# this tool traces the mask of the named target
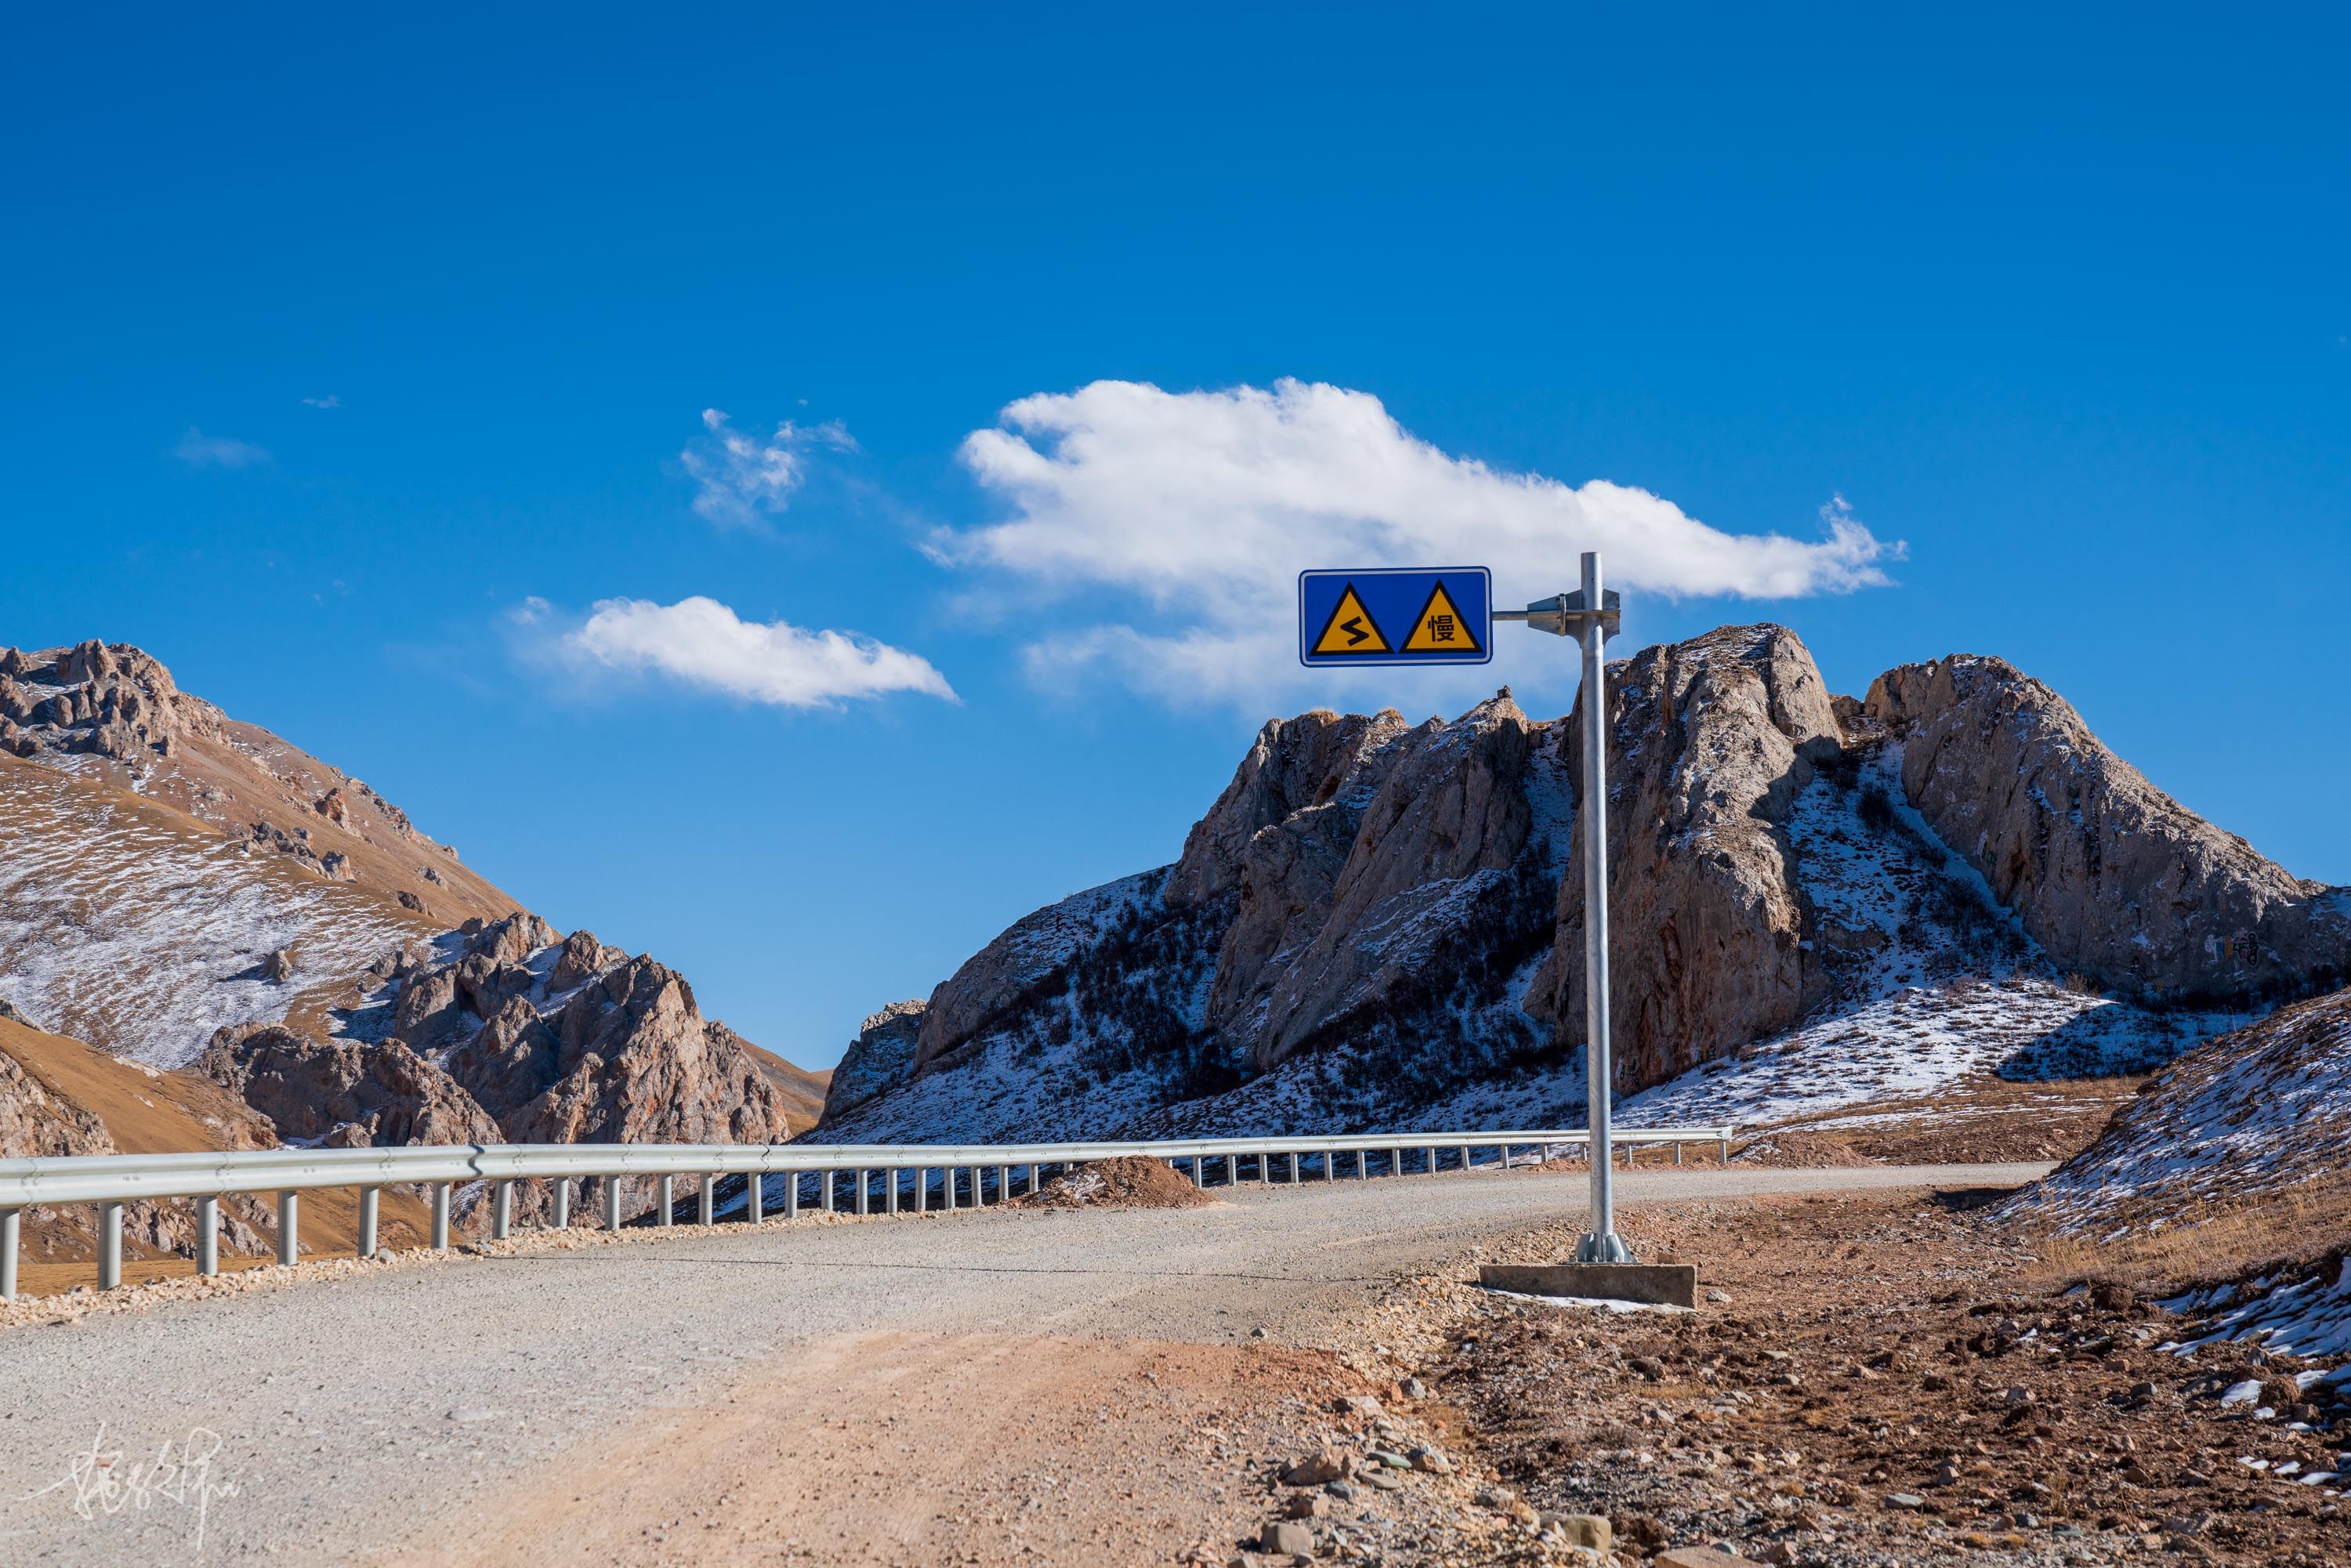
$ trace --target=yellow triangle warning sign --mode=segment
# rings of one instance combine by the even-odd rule
[[[1311,649],[1312,655],[1384,654],[1391,652],[1390,644],[1373,621],[1352,583],[1347,585]]]
[[[1405,653],[1458,653],[1473,654],[1482,653],[1474,630],[1458,612],[1440,579],[1435,585],[1404,644]]]

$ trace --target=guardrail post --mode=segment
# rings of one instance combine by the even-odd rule
[[[1008,1165],[1000,1165],[998,1168],[998,1201],[999,1205],[1008,1201],[1012,1195],[1011,1188],[1011,1167]]]
[[[659,1177],[659,1218],[657,1222],[660,1227],[674,1227],[674,1175],[665,1173]]]
[[[869,1214],[870,1202],[869,1194],[871,1174],[870,1169],[861,1169],[856,1172],[856,1186],[852,1211],[861,1217]]]
[[[1288,1185],[1297,1185],[1300,1179],[1300,1170],[1301,1157],[1297,1151],[1290,1151],[1285,1155],[1286,1175]]]
[[[913,1170],[912,1196],[914,1212],[920,1214],[927,1211],[927,1167],[917,1166]]]
[[[617,1232],[622,1227],[622,1211],[621,1178],[616,1176],[604,1177],[603,1203],[605,1228],[609,1231]]]
[[[559,1230],[568,1228],[569,1218],[570,1179],[567,1177],[558,1177],[554,1180],[551,1197],[552,1212],[551,1228]]]
[[[0,1301],[14,1301],[17,1294],[17,1272],[21,1227],[19,1210],[13,1209],[0,1210]]]
[[[894,1215],[900,1212],[902,1170],[893,1168],[885,1171],[884,1214]]]
[[[790,1173],[786,1192],[785,1218],[789,1221],[797,1219],[799,1211],[799,1197],[801,1172],[796,1169]]]
[[[1725,1166],[1729,1164],[1730,1145],[1729,1138],[1725,1138],[1719,1142],[1719,1163]]]
[[[201,1278],[218,1274],[218,1197],[214,1195],[204,1195],[197,1198],[197,1272]]]
[[[360,1189],[359,1229],[356,1254],[361,1260],[371,1260],[378,1250],[379,1216],[379,1188],[369,1186]]]
[[[822,1210],[827,1213],[836,1212],[837,1201],[835,1189],[836,1186],[837,1172],[828,1169],[819,1173],[820,1205]]]
[[[298,1238],[299,1192],[293,1190],[282,1190],[278,1199],[278,1260],[283,1265],[292,1267],[298,1262]]]
[[[697,1218],[697,1224],[706,1227],[715,1224],[715,1176],[705,1172],[699,1178]]]
[[[509,1178],[499,1178],[495,1185],[495,1200],[493,1231],[493,1239],[507,1239],[511,1231],[513,1181]]]
[[[746,1198],[747,1202],[747,1223],[753,1225],[764,1223],[764,1173],[753,1172],[747,1176]]]
[[[112,1290],[120,1287],[121,1258],[121,1201],[109,1201],[99,1204],[100,1229],[99,1271],[99,1289]]]
[[[432,1216],[432,1248],[436,1250],[446,1250],[450,1244],[450,1224],[451,1186],[446,1181],[434,1184]]]
[[[1236,1156],[1228,1154],[1225,1158],[1225,1169],[1227,1186],[1238,1186],[1238,1161]]]
[[[945,1210],[952,1213],[957,1208],[956,1172],[957,1168],[951,1166],[945,1168],[943,1187]]]
[[[1672,1144],[1673,1158],[1673,1164],[1677,1166],[1681,1166],[1684,1162],[1683,1155],[1683,1144],[1677,1140]]]

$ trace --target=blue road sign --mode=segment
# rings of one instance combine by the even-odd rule
[[[1302,664],[1316,667],[1384,664],[1483,664],[1491,660],[1491,575],[1486,568],[1378,569],[1303,571],[1299,578],[1300,654]]]

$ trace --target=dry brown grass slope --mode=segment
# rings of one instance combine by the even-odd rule
[[[89,1114],[103,1130],[103,1145],[83,1152],[140,1154],[273,1146],[276,1142],[266,1120],[218,1086],[190,1072],[161,1071],[120,1060],[80,1041],[0,1018],[0,1051],[52,1101]],[[31,1211],[25,1230],[22,1288],[29,1294],[49,1294],[96,1282],[94,1210],[78,1207]],[[167,1200],[151,1207],[161,1212],[148,1224],[134,1216],[125,1230],[125,1278],[133,1281],[192,1272],[193,1264],[154,1240],[188,1228],[188,1203]],[[321,1190],[304,1196],[300,1231],[306,1255],[350,1254],[357,1242],[357,1196],[350,1191]],[[381,1203],[381,1240],[394,1249],[420,1245],[429,1235],[429,1215],[422,1202],[398,1191],[386,1191]],[[266,1198],[232,1206],[262,1249],[245,1258],[225,1256],[224,1264],[235,1268],[267,1261],[276,1239],[272,1213]],[[0,1158],[34,1150],[0,1146]]]
[[[746,1040],[741,1043],[761,1072],[784,1101],[786,1119],[795,1137],[814,1126],[821,1114],[831,1074],[830,1069],[816,1071],[806,1070],[774,1053]]]

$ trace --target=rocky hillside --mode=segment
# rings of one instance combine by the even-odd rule
[[[765,1143],[789,1140],[795,1104],[732,1030],[704,1019],[684,977],[648,957],[632,957],[582,930],[563,937],[535,915],[518,913],[496,922],[470,921],[448,944],[392,951],[359,982],[360,1000],[334,1013],[329,1031],[314,1036],[277,1024],[221,1030],[195,1069],[264,1113],[283,1139],[327,1146],[494,1143]],[[651,1184],[631,1184],[625,1207],[633,1213],[651,1201]],[[525,1194],[526,1209],[545,1200],[536,1190]]]
[[[232,1093],[200,1077],[124,1061],[81,1042],[35,1030],[0,1003],[0,1157],[150,1153],[264,1148],[277,1144],[269,1122]],[[68,1281],[44,1280],[46,1273],[68,1272],[83,1283],[88,1270],[72,1268],[96,1257],[96,1214],[90,1206],[36,1207],[24,1216],[26,1287],[37,1291]],[[125,1270],[134,1278],[141,1260],[192,1254],[194,1241],[193,1207],[185,1203],[139,1201],[124,1206]],[[276,1215],[267,1195],[236,1195],[223,1200],[221,1243],[226,1254],[268,1255],[276,1249]],[[349,1250],[356,1236],[356,1200],[347,1192],[320,1192],[305,1202],[304,1250]],[[382,1233],[395,1246],[424,1239],[430,1217],[414,1198],[393,1193],[381,1215]]]
[[[2148,1082],[2091,1146],[2002,1206],[2005,1217],[2044,1226],[2103,1256],[2156,1259],[2180,1287],[2163,1305],[2210,1320],[2191,1346],[2231,1339],[2257,1339],[2269,1350],[2313,1357],[2351,1357],[2351,990],[2281,1009],[2257,1024],[2211,1041]]]
[[[582,932],[565,938],[417,830],[404,813],[362,782],[180,690],[164,666],[134,647],[94,643],[34,653],[0,650],[0,1006],[29,1032],[86,1052],[85,1040],[187,1102],[237,1106],[243,1138],[318,1144],[781,1140],[820,1111],[824,1082],[703,1018],[684,978],[647,956],[632,957]],[[0,1155],[130,1147],[113,1113],[21,1069],[0,1086]]]
[[[520,904],[467,869],[369,786],[178,689],[167,669],[135,647],[89,643],[67,651],[0,650],[0,994],[44,1027],[154,1066],[182,1066],[203,1051],[216,1028],[310,1015],[389,945],[432,938],[469,918],[503,916]]]
[[[2168,799],[2101,745],[2057,694],[1996,659],[1963,656],[1888,671],[1861,701],[1832,694],[1792,632],[1761,624],[1646,650],[1610,667],[1612,1011],[1625,1114],[1656,1122],[1811,1116],[1994,1071],[2022,1079],[2146,1070],[2289,996],[2336,984],[2351,963],[2351,911],[2343,891],[2297,880]],[[1019,922],[921,1002],[897,1003],[871,1020],[839,1067],[820,1137],[840,1140],[1389,1125],[1581,1124],[1581,868],[1573,831],[1580,718],[1533,721],[1504,692],[1452,722],[1315,712],[1268,724],[1174,864],[1086,892]]]
[[[2351,990],[2282,1009],[2254,1025],[2211,1041],[2147,1082],[2135,1101],[2117,1113],[2097,1142],[2025,1193],[2011,1207],[2072,1228],[2168,1226],[2265,1200],[2316,1182],[2351,1178]]]

